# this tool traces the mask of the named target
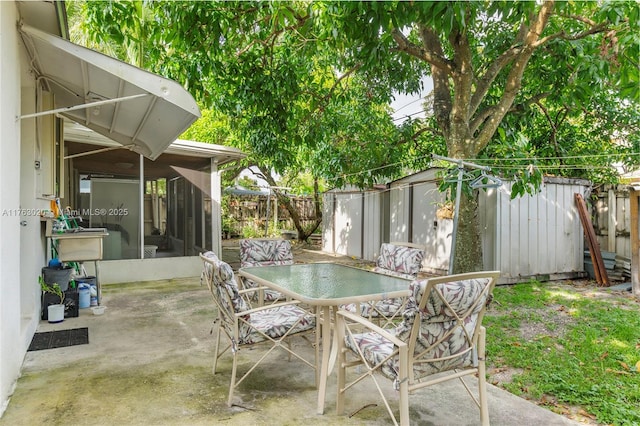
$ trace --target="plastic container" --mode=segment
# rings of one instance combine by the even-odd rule
[[[79,302],[79,308],[83,309],[85,308],[89,308],[90,306],[90,285],[87,283],[82,282],[78,284]]]
[[[51,258],[53,259],[49,260],[48,265],[49,268],[53,268],[57,269],[62,268],[62,264],[60,260],[56,258]]]
[[[158,246],[154,245],[144,245],[144,257],[147,258],[154,258],[156,257],[156,253]]]
[[[95,306],[91,308],[94,315],[102,315],[104,312],[106,308],[105,306]]]
[[[43,278],[46,284],[51,285],[57,283],[62,291],[66,291],[68,288],[72,273],[73,273],[73,268],[69,267],[63,267],[59,268],[55,267],[43,267],[42,272]]]
[[[98,306],[97,293],[97,287],[95,284],[91,284],[90,287],[90,306],[95,307],[93,306]]]
[[[85,277],[80,277],[76,278],[76,280],[88,285],[90,292],[90,306],[98,306],[97,293],[97,280],[95,276],[87,276]]]
[[[96,285],[97,281],[95,276],[86,276],[84,277],[77,277],[76,280],[90,285]]]

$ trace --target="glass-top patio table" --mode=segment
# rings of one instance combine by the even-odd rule
[[[244,267],[239,270],[239,275],[265,286],[278,291],[293,299],[317,307],[321,318],[322,357],[319,380],[317,413],[323,415],[327,379],[336,357],[336,345],[331,345],[331,316],[340,305],[409,296],[409,280],[397,277],[380,274],[371,271],[333,263],[300,264],[257,267]]]

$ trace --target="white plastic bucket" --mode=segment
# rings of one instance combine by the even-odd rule
[[[90,306],[90,285],[86,283],[80,283],[78,287],[79,299],[79,308],[83,309],[85,308],[89,308]]]
[[[65,305],[63,304],[58,304],[54,305],[50,305],[47,307],[48,313],[48,323],[58,323],[64,321]]]

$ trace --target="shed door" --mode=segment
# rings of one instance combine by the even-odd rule
[[[337,194],[334,213],[335,251],[338,254],[360,257],[362,252],[362,219],[363,215],[362,206],[362,193],[355,193],[351,194]]]

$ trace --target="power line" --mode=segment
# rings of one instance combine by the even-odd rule
[[[405,115],[404,115],[401,117],[396,118],[392,119],[392,122],[401,121],[399,120],[404,120],[411,117],[417,115],[422,114],[425,112],[424,111],[420,111],[413,113]]]
[[[401,110],[417,102],[423,101],[423,98],[421,97],[419,98],[414,100],[404,105],[399,108],[395,109],[395,111],[396,113]]]
[[[476,162],[487,165],[493,169],[498,170],[524,170],[528,169],[532,166],[542,170],[548,170],[552,169],[559,170],[605,170],[615,166],[609,165],[577,164],[533,164],[533,162],[540,161],[556,161],[572,159],[572,160],[585,159],[607,159],[624,158],[630,156],[638,156],[640,159],[640,153],[621,153],[619,154],[611,154],[589,155],[558,157],[526,157],[503,159],[488,159],[484,158],[464,159],[464,161]],[[341,175],[340,177],[344,179],[351,177],[365,174],[391,167],[401,166],[410,162],[418,161],[431,156],[431,153],[423,156],[413,158],[409,160],[405,160],[355,172]],[[528,162],[525,164],[508,166],[497,163],[506,161],[516,162]],[[338,180],[340,178],[328,179],[329,182]]]

